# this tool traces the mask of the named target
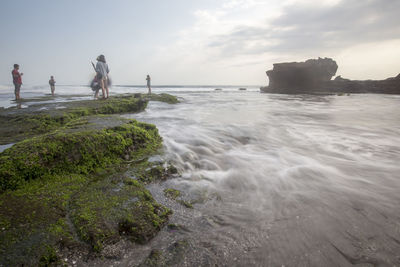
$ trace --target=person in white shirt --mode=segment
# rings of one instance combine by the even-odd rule
[[[98,81],[99,79],[101,87],[102,89],[103,99],[107,98],[109,97],[108,78],[109,69],[105,59],[104,55],[101,55],[97,57],[96,71],[98,76]]]
[[[148,94],[151,94],[151,79],[149,75],[148,74],[146,78],[148,90]]]

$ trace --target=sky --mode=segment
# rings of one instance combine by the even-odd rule
[[[50,75],[54,75],[58,84],[79,85],[88,84],[94,73],[91,64],[99,54],[104,54],[110,69],[110,75],[114,84],[127,85],[146,85],[146,75],[150,74],[153,85],[268,85],[266,71],[272,68],[272,63],[302,61],[312,58],[325,57],[333,58],[339,66],[337,74],[349,79],[383,79],[400,74],[400,0],[159,0],[80,0],[18,0],[20,1],[0,1],[0,85],[12,84],[11,71],[14,63],[19,63],[25,85],[46,85]]]

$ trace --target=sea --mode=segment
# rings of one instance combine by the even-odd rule
[[[184,241],[183,252],[169,262],[175,266],[400,266],[400,95],[362,94],[338,95],[293,95],[261,93],[258,86],[155,86],[152,93],[166,93],[176,95],[181,103],[172,105],[160,102],[150,102],[145,112],[122,116],[156,124],[163,139],[163,160],[172,162],[180,172],[179,177],[148,187],[156,200],[174,210],[169,223],[181,226],[174,230],[165,228],[147,244],[125,252],[123,259],[104,259],[93,264],[97,266],[135,266],[154,249],[168,252],[177,241]],[[88,86],[65,85],[56,87],[56,97],[50,101],[71,101],[94,98]],[[194,206],[191,210],[164,197],[163,188],[174,188],[182,191],[184,198]],[[50,93],[48,86],[28,86],[21,89],[21,98],[32,98]],[[0,86],[0,107],[14,107],[12,86]],[[147,89],[142,86],[113,86],[110,90],[111,94],[146,93]],[[27,107],[25,102],[20,108]]]

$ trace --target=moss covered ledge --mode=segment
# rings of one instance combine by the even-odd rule
[[[58,102],[41,104],[37,104],[37,98],[34,103],[26,108],[20,109],[14,108],[0,109],[0,145],[5,144],[14,143],[36,135],[49,132],[60,127],[66,126],[75,120],[86,116],[102,114],[104,115],[115,114],[134,113],[143,111],[146,108],[149,101],[162,101],[170,104],[174,104],[179,102],[176,97],[168,94],[154,94],[150,95],[140,94],[127,94],[123,95],[113,96],[106,100],[84,100],[65,102]],[[29,99],[25,99],[25,103],[29,103]]]
[[[151,99],[141,96],[120,96],[104,101],[92,101],[86,106],[84,101],[61,103],[69,106],[64,109],[56,109],[57,104],[41,106],[48,108],[44,111],[37,111],[40,107],[22,110],[0,110],[0,117],[6,124],[0,127],[0,140],[25,140],[17,143],[0,154],[0,266],[38,266],[63,265],[60,259],[68,258],[68,255],[97,255],[101,257],[104,246],[111,245],[123,238],[139,243],[144,243],[151,239],[167,222],[171,211],[154,200],[149,191],[145,188],[145,184],[165,179],[176,174],[176,169],[171,165],[147,161],[147,157],[156,153],[163,143],[157,128],[153,125],[123,118],[117,114],[143,109]],[[3,135],[5,126],[14,125],[18,132],[9,138]],[[131,103],[143,103],[136,106]]]
[[[179,101],[176,96],[170,95],[171,94],[162,93],[160,94],[152,94],[148,95],[142,94],[142,97],[151,101],[158,101],[167,103],[171,104],[175,104],[179,103]]]
[[[160,148],[162,140],[158,133],[157,128],[153,125],[132,120],[121,119],[120,125],[109,128],[99,129],[95,127],[87,129],[85,124],[74,129],[60,129],[53,133],[32,138],[19,143],[0,154],[0,178],[2,195],[0,193],[0,266],[30,265],[35,266],[41,264],[57,263],[63,249],[85,251],[89,253],[101,253],[104,246],[118,241],[123,237],[138,243],[144,243],[151,239],[167,223],[171,210],[157,203],[141,181],[135,179],[139,174],[127,175],[126,169],[129,164],[131,170],[142,169],[135,166],[152,165],[145,159]],[[150,180],[154,181],[160,177],[159,173],[170,173],[171,166],[166,167],[163,171],[157,164],[157,172]]]
[[[131,158],[139,157],[142,154],[157,150],[161,145],[161,138],[158,134],[158,131],[154,125],[138,122],[133,120],[128,123],[112,128],[99,130],[86,130],[69,133],[64,131],[57,131],[51,134],[35,137],[21,142],[6,150],[0,154],[0,191],[13,190],[17,188],[25,182],[47,176],[58,174],[74,173],[81,174],[89,174],[100,168],[105,168],[122,162]]]

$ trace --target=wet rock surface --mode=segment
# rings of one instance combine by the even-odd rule
[[[142,112],[146,107],[149,101],[159,101],[174,104],[179,102],[176,97],[166,94],[154,94],[150,95],[140,94],[128,94],[113,96],[105,100],[82,100],[65,102],[57,102],[47,103],[49,97],[29,99],[23,99],[18,103],[25,106],[22,108],[15,107],[4,109],[0,109],[0,144],[2,145],[17,142],[36,135],[50,132],[60,127],[75,126],[78,118],[81,122],[90,115],[107,115]],[[66,101],[69,96],[66,96]]]
[[[16,143],[0,153],[0,266],[15,266],[84,265],[98,258],[119,259],[122,255],[118,247],[126,247],[133,243],[144,244],[153,238],[168,221],[171,210],[157,202],[146,188],[144,184],[155,183],[176,174],[176,170],[173,166],[162,161],[147,161],[153,155],[158,155],[162,142],[157,129],[154,125],[123,118],[117,114],[142,111],[152,99],[172,103],[175,97],[165,94],[141,97],[129,95],[115,97],[102,101],[79,101],[63,103],[64,109],[57,109],[57,104],[35,104],[24,109],[4,109],[0,111],[1,119],[13,126],[13,130],[20,129],[20,134],[6,135],[6,124],[2,124],[0,131],[3,143],[8,140]],[[45,121],[43,128],[37,129]]]

